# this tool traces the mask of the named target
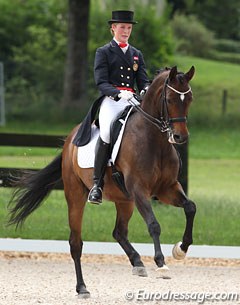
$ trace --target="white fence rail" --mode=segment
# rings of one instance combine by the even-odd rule
[[[32,252],[66,253],[70,252],[68,241],[44,240],[30,240],[22,239],[0,238],[0,251],[9,251]],[[196,245],[192,245],[189,249],[187,257],[208,258],[238,259],[240,259],[240,247],[228,246],[218,246]],[[88,254],[102,254],[119,255],[123,255],[124,253],[118,243],[112,242],[89,242],[85,241],[83,247],[83,253]],[[140,243],[131,243],[135,248],[141,255],[150,256],[154,256],[154,248],[152,244]],[[172,251],[173,245],[167,244],[160,245],[165,256],[172,256]]]

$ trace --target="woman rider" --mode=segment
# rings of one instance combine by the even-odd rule
[[[120,112],[122,112],[129,104],[128,100],[132,98],[135,91],[135,83],[139,92],[146,89],[149,84],[142,52],[130,45],[128,41],[132,31],[133,24],[138,23],[133,20],[134,12],[120,10],[112,12],[112,19],[108,21],[113,38],[111,42],[97,49],[95,57],[94,70],[94,76],[96,84],[101,94],[105,96],[100,107],[99,116],[100,136],[96,146],[94,166],[94,177],[93,175],[94,184],[89,193],[88,202],[99,204],[102,202],[102,192],[104,181],[104,176],[109,157],[110,135],[110,127],[112,122]]]

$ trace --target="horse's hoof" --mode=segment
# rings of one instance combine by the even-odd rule
[[[85,286],[81,286],[79,290],[78,291],[78,298],[85,299],[90,298],[90,293],[86,288]]]
[[[185,258],[186,254],[181,248],[180,245],[181,247],[182,242],[178,242],[173,248],[172,253],[173,257],[177,260],[181,260]]]
[[[135,266],[134,268],[133,266],[132,273],[133,275],[137,275],[143,277],[147,277],[148,275],[144,266]]]
[[[155,270],[158,272],[165,272],[169,271],[169,267],[168,269],[167,265],[164,264],[162,267],[159,267]]]
[[[87,290],[87,292],[81,293],[78,294],[78,298],[83,299],[85,299],[90,298],[90,294]]]

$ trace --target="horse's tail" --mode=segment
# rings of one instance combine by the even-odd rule
[[[27,217],[40,206],[43,201],[49,194],[52,190],[56,184],[62,180],[62,169],[61,165],[62,161],[62,154],[60,154],[48,165],[44,168],[38,171],[25,171],[18,177],[13,179],[13,186],[16,188],[10,201],[9,206],[10,210],[8,223],[9,225],[16,224],[16,227],[21,226]]]

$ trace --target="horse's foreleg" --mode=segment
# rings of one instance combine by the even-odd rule
[[[183,204],[183,206],[186,218],[186,225],[185,230],[183,235],[183,239],[182,243],[181,248],[184,252],[187,252],[189,246],[192,244],[193,240],[192,236],[193,226],[194,219],[196,211],[196,204],[188,199],[186,199]]]
[[[136,205],[139,211],[146,223],[148,228],[149,233],[153,240],[155,253],[154,260],[157,265],[161,270],[168,269],[165,263],[164,257],[161,249],[160,242],[160,236],[161,230],[160,225],[154,215],[150,202],[143,198],[145,197],[141,197],[138,195],[135,196]]]
[[[139,253],[136,251],[130,243],[128,239],[128,223],[131,217],[133,212],[134,206],[133,202],[125,204],[124,202],[123,204],[119,203],[115,203],[117,214],[115,227],[113,231],[113,236],[118,242],[121,246],[127,255],[133,267],[133,274],[136,275],[143,276],[147,276],[147,273],[143,263],[141,260]]]
[[[186,198],[182,203],[182,206],[184,209],[185,214],[186,218],[186,223],[185,230],[183,236],[182,242],[178,242],[173,248],[173,249],[172,253],[174,258],[178,260],[184,259],[188,250],[189,246],[192,244],[193,240],[192,235],[194,218],[196,211],[196,207],[194,203]]]
[[[186,223],[185,230],[183,236],[182,242],[177,243],[174,247],[173,250],[173,255],[175,259],[183,259],[186,255],[187,251],[189,247],[192,243],[193,241],[192,232],[193,234],[193,224],[196,211],[196,207],[195,203],[188,199],[187,197],[182,189],[181,185],[177,182],[171,189],[168,194],[167,199],[168,200],[162,200],[164,201],[178,207],[182,207],[184,210],[186,218]]]

